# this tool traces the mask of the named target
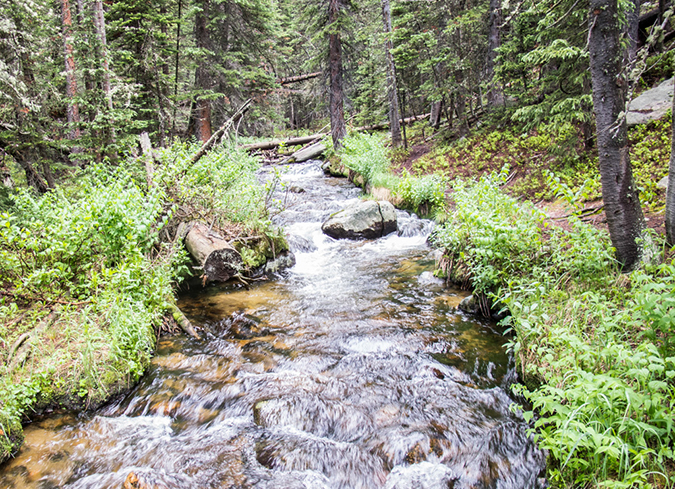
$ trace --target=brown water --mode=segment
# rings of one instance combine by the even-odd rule
[[[274,220],[286,229],[298,262],[295,266],[270,280],[245,289],[232,286],[214,287],[183,295],[180,306],[203,331],[204,341],[181,337],[162,339],[150,368],[137,387],[124,398],[92,414],[55,417],[27,426],[25,446],[15,459],[0,468],[0,488],[120,488],[131,471],[148,487],[167,488],[539,488],[545,458],[526,435],[527,425],[510,408],[509,385],[513,379],[512,361],[503,350],[505,340],[492,323],[479,321],[455,311],[462,293],[446,289],[431,273],[434,263],[425,242],[432,224],[399,212],[399,234],[373,241],[335,241],[321,234],[320,223],[360,192],[344,180],[325,178],[313,163],[293,166],[281,179],[306,190],[301,194],[276,193],[285,208]]]

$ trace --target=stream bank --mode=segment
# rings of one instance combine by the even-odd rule
[[[163,338],[147,373],[131,393],[95,413],[35,423],[28,427],[25,449],[3,469],[1,481],[27,488],[47,483],[70,488],[119,487],[132,471],[140,482],[161,487],[387,487],[467,487],[539,488],[545,459],[527,435],[527,425],[510,407],[509,387],[513,379],[513,364],[502,348],[505,340],[492,323],[471,318],[455,311],[462,294],[445,288],[433,275],[434,259],[425,243],[432,224],[398,210],[399,232],[371,241],[332,240],[320,231],[326,217],[358,198],[361,191],[343,179],[326,178],[316,164],[292,166],[281,175],[286,184],[305,188],[272,213],[276,224],[285,228],[297,264],[271,280],[251,285],[249,290],[232,283],[181,296],[180,307],[203,331],[205,341],[184,337]]]

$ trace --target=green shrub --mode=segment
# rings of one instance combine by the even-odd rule
[[[429,175],[418,177],[412,175],[406,170],[400,177],[390,171],[390,155],[384,144],[386,137],[379,135],[371,135],[363,133],[357,133],[344,139],[344,148],[341,154],[343,164],[363,177],[364,183],[373,187],[382,187],[390,190],[394,201],[400,207],[427,215],[431,214],[445,207],[445,194],[446,182],[444,178],[439,175]]]
[[[385,137],[378,134],[356,133],[344,139],[343,143],[344,147],[341,153],[342,162],[348,168],[360,174],[364,179],[364,183],[372,183],[374,179],[381,178],[389,172],[390,164],[384,143]]]
[[[445,198],[446,180],[442,177],[438,175],[427,175],[420,177],[413,177],[409,172],[405,171],[394,188],[394,195],[400,199],[402,203],[402,207],[416,211],[418,211],[424,206],[428,206],[429,210],[443,208],[445,204]]]
[[[75,398],[83,405],[100,402],[117,389],[137,380],[148,365],[168,302],[173,300],[173,286],[185,268],[186,253],[179,241],[171,243],[177,222],[208,218],[211,225],[223,225],[234,222],[234,227],[270,234],[277,244],[279,237],[271,228],[264,204],[264,190],[254,177],[260,162],[243,151],[227,148],[212,151],[194,165],[189,164],[197,145],[179,143],[161,152],[152,185],[147,185],[142,161],[132,159],[116,168],[93,164],[70,184],[39,197],[26,190],[16,192],[8,209],[0,214],[0,281],[6,294],[0,297],[0,346],[0,365],[6,365],[0,382],[0,461],[7,457],[20,437],[19,421],[30,410],[53,401],[73,403]],[[55,314],[58,326],[49,326],[25,341],[31,346],[29,363],[12,365],[9,348],[22,334],[33,331],[48,314]]]
[[[438,231],[434,240],[444,248],[451,278],[458,269],[469,278],[476,293],[492,294],[492,299],[507,307],[511,315],[502,322],[516,333],[507,346],[513,353],[525,385],[516,386],[516,391],[532,405],[524,413],[540,446],[549,451],[548,477],[555,487],[671,487],[675,430],[675,358],[671,338],[675,330],[675,265],[646,268],[627,277],[619,274],[608,235],[571,217],[569,232],[551,225],[544,214],[532,206],[504,195],[499,188],[508,170],[497,176],[484,177],[477,183],[457,182],[453,196],[456,211]]]

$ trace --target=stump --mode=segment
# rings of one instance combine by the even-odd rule
[[[186,248],[203,270],[205,282],[223,282],[240,273],[243,266],[243,261],[241,256],[237,250],[226,241],[223,237],[212,231],[205,225],[201,223],[194,223],[185,237],[185,242]]]

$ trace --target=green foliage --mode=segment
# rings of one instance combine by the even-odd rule
[[[200,159],[195,165],[190,165],[190,156],[199,149],[200,144],[175,142],[171,148],[159,150],[158,157],[160,164],[155,173],[155,180],[165,187],[173,202],[188,204],[195,212],[195,217],[199,215],[211,215],[218,225],[233,222],[246,224],[250,230],[263,229],[269,224],[264,203],[264,190],[255,177],[255,173],[260,167],[260,160],[244,150],[229,146],[211,151]]]
[[[517,6],[506,7],[504,15],[513,15],[513,21],[498,51],[496,77],[504,87],[505,94],[517,98],[519,103],[514,108],[512,119],[530,130],[544,123],[560,126],[570,123],[590,123],[592,118],[592,103],[590,93],[590,76],[588,72],[589,59],[586,47],[587,29],[585,22],[587,15],[587,5],[566,0],[551,5],[541,2],[527,1]]]
[[[351,135],[343,141],[344,149],[341,155],[343,164],[348,168],[356,172],[361,175],[366,183],[372,183],[388,173],[390,165],[387,155],[387,151],[384,145],[384,136],[377,134],[358,133]]]
[[[507,129],[478,131],[452,144],[438,145],[429,153],[416,160],[412,169],[414,173],[421,174],[432,171],[458,176],[469,177],[486,172],[498,171],[507,164],[516,178],[509,184],[508,192],[515,196],[529,198],[534,200],[551,199],[555,196],[547,182],[547,169],[555,173],[555,177],[576,192],[582,187],[587,187],[580,195],[585,199],[591,200],[600,196],[600,182],[597,168],[590,156],[580,148],[577,130],[573,125],[567,123],[558,126],[552,125],[541,125],[535,131],[519,134],[513,129]]]
[[[672,118],[670,112],[660,120],[643,125],[638,125],[630,129],[628,133],[631,143],[630,152],[633,175],[640,193],[641,204],[649,210],[654,211],[664,204],[664,192],[656,187],[657,183],[668,174],[668,163],[670,154]]]
[[[384,144],[385,137],[381,135],[371,135],[363,133],[357,133],[347,137],[343,142],[344,148],[340,155],[345,166],[359,174],[363,178],[365,187],[383,187],[390,191],[397,206],[427,215],[432,214],[442,209],[445,205],[445,195],[446,181],[441,175],[429,175],[418,177],[412,175],[406,171],[400,176],[393,174],[390,169],[390,163],[389,152]]]
[[[50,402],[79,397],[82,403],[99,402],[117,389],[138,379],[148,365],[168,302],[173,300],[173,284],[181,279],[187,256],[180,242],[167,242],[166,234],[175,232],[176,221],[210,217],[210,224],[222,226],[226,224],[268,234],[277,252],[283,250],[283,239],[272,231],[264,207],[264,192],[254,177],[260,162],[242,151],[226,148],[212,151],[196,164],[189,163],[197,145],[177,143],[172,148],[161,151],[153,185],[147,186],[141,160],[132,159],[116,168],[92,164],[72,183],[39,197],[26,190],[17,192],[8,211],[0,213],[0,280],[6,293],[0,302],[0,364],[4,366],[0,383],[0,429],[5,433],[16,432],[15,425],[28,410]],[[23,333],[29,333],[30,362],[12,365],[9,348]],[[56,324],[39,333],[32,333],[51,310],[56,316]],[[10,444],[2,442],[1,460],[11,451]]]
[[[439,209],[445,205],[445,194],[446,182],[444,178],[438,175],[428,175],[420,177],[413,177],[407,170],[400,178],[394,191],[394,195],[402,200],[404,207],[414,210],[418,210],[424,205]]]
[[[571,232],[550,225],[544,214],[503,194],[499,187],[508,172],[507,168],[498,176],[483,177],[477,184],[457,183],[453,195],[456,212],[438,231],[435,240],[445,248],[449,277],[468,276],[477,293],[486,293],[512,313],[504,322],[516,332],[509,344],[527,386],[520,385],[515,388],[532,406],[523,412],[539,445],[549,451],[549,481],[558,487],[670,487],[668,481],[674,460],[675,354],[670,339],[675,331],[673,264],[633,273],[630,277],[620,276],[607,235],[571,217]],[[570,192],[554,180],[560,193]]]

